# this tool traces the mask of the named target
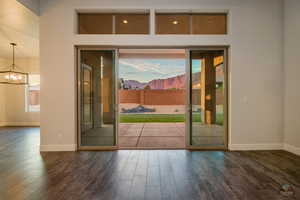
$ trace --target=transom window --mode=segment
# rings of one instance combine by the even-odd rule
[[[155,16],[156,22],[156,34],[227,34],[227,13],[215,13],[217,14],[209,13],[200,13],[184,14],[156,13],[156,18]]]
[[[155,30],[152,32],[159,35],[164,34],[227,34],[227,13],[169,13],[155,12]],[[148,10],[142,13],[78,13],[78,33],[81,34],[150,34],[150,14]]]
[[[78,13],[78,33],[81,34],[149,34],[150,32],[149,13]]]

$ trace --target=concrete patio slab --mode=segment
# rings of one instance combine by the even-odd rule
[[[146,136],[154,136],[159,137],[160,135],[160,137],[164,136],[162,137],[175,136],[182,136],[184,135],[180,134],[180,130],[179,130],[176,128],[169,128],[153,129],[150,128],[146,129],[144,128],[141,136],[143,137]]]
[[[128,147],[137,148],[184,148],[184,127],[184,123],[180,123],[183,125],[177,125],[177,123],[121,123],[119,126],[119,146],[124,148]]]
[[[145,137],[141,137],[138,144],[138,147],[157,148],[183,148],[185,147],[184,143],[185,145],[184,137],[152,137],[143,136]]]
[[[125,136],[120,136],[119,139],[119,143],[120,147],[136,147],[138,142],[139,137],[126,136],[124,137]]]
[[[185,148],[185,123],[119,123],[119,130],[118,134],[119,138],[119,146],[123,148]],[[217,125],[206,125],[195,123],[194,122],[192,132],[192,141],[193,145],[198,146],[217,146],[224,145],[224,127]],[[111,146],[114,140],[113,133],[113,126],[105,126],[105,127],[93,129],[86,132],[87,133],[81,136],[82,144],[89,145],[94,146],[92,145],[99,146],[97,145]]]

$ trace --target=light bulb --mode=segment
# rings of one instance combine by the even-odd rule
[[[123,20],[123,23],[126,24],[129,22],[127,20]]]
[[[11,79],[16,80],[17,80],[17,78],[13,73],[11,76]]]
[[[176,25],[178,24],[178,20],[177,22],[176,20],[172,22],[175,26]]]

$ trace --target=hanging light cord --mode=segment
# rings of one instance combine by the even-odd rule
[[[16,43],[9,43],[12,45],[13,49],[13,59],[12,70],[16,69],[15,68],[15,49]]]

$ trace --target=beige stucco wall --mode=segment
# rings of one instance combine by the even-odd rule
[[[106,0],[91,0],[87,1],[77,0],[47,0],[41,1],[40,20],[40,42],[42,86],[41,107],[41,150],[74,150],[76,146],[76,129],[75,56],[74,45],[164,45],[168,46],[193,45],[230,45],[229,56],[229,124],[230,146],[235,148],[252,145],[263,148],[279,148],[283,139],[283,58],[282,44],[283,38],[283,27],[282,0],[188,0],[184,1],[180,0],[167,1],[155,0],[150,1],[140,0],[126,0],[122,1]],[[201,11],[219,11],[224,9],[229,11],[229,30],[228,35],[154,35],[154,24],[152,20],[151,25],[152,30],[150,35],[76,35],[76,9],[122,9],[126,8],[144,9],[151,9],[151,20],[155,19],[153,14],[155,9],[197,9]]]
[[[0,111],[1,109],[0,118],[0,125],[3,126],[7,125],[14,126],[33,126],[31,125],[37,126],[39,125],[40,117],[40,112],[26,112],[25,105],[25,86],[21,85],[6,85],[0,84]],[[16,63],[18,67],[22,68],[22,70],[28,72],[32,74],[39,74],[39,58],[23,58],[21,59],[16,59]],[[5,67],[11,65],[11,59],[7,59],[1,58],[0,63],[5,63]]]
[[[296,0],[285,0],[284,9],[284,50],[284,80],[285,92],[284,107],[285,111],[284,114],[285,118],[284,123],[284,143],[286,144],[286,148],[298,153],[300,156],[300,118],[299,120],[300,112],[300,108],[299,104],[300,100],[300,77],[299,79],[300,71],[300,66],[299,62],[300,54],[300,42],[299,38],[300,32],[300,1]]]

